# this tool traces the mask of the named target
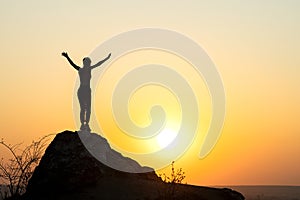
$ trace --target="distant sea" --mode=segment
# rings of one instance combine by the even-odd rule
[[[224,188],[224,187],[233,189],[241,193],[245,196],[246,200],[300,200],[300,186],[217,186],[217,188]]]

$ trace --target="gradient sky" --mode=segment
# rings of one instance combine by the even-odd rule
[[[28,143],[32,140],[50,133],[57,133],[67,129],[75,131],[75,125],[72,108],[74,85],[77,74],[59,54],[66,50],[76,63],[81,64],[81,60],[102,42],[116,34],[129,30],[146,27],[166,28],[187,35],[203,47],[215,63],[223,79],[226,95],[226,118],[221,137],[213,151],[203,161],[197,158],[199,146],[192,146],[188,153],[176,163],[176,167],[182,167],[187,174],[187,182],[192,184],[209,185],[228,185],[269,184],[300,185],[300,127],[299,123],[300,115],[300,54],[300,2],[296,0],[237,1],[198,1],[194,0],[180,1],[163,0],[141,1],[134,0],[122,1],[100,1],[96,0],[86,1],[57,0],[49,1],[9,1],[1,0],[0,17],[1,30],[0,35],[0,67],[0,89],[1,93],[0,106],[0,137],[13,144],[21,142]],[[1,155],[6,154],[1,148]],[[104,51],[103,58],[107,55]]]

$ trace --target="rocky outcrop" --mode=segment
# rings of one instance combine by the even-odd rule
[[[146,170],[148,173],[129,173],[123,172],[113,169],[102,163],[92,156],[83,144],[77,132],[66,131],[56,135],[56,136],[46,150],[29,183],[23,199],[37,199],[41,200],[46,199],[62,199],[66,200],[85,199],[204,199],[223,200],[227,199],[240,200],[245,198],[240,193],[227,189],[220,189],[196,186],[175,184],[165,184],[150,168],[141,166],[135,161],[129,158],[124,157],[119,153],[111,149],[107,141],[99,135],[90,132],[85,138],[90,146],[94,148],[98,148],[99,156],[105,156],[106,161],[118,163],[123,167],[140,171]]]

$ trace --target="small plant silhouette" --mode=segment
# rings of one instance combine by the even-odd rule
[[[175,161],[172,161],[171,166],[171,172],[170,176],[168,176],[164,173],[159,175],[159,176],[164,182],[174,184],[182,184],[184,179],[185,179],[185,172],[181,169],[183,168],[180,168],[176,170],[175,171],[175,167],[174,165]]]
[[[177,187],[178,185],[183,183],[183,181],[186,177],[185,172],[180,168],[176,170],[174,165],[175,161],[172,161],[171,166],[171,173],[169,176],[164,173],[163,174],[159,174],[159,176],[162,180],[163,182],[167,183],[163,191],[164,192],[160,194],[160,199],[166,199],[164,200],[171,199],[175,199],[176,195]]]
[[[4,148],[8,150],[12,157],[6,160],[3,158],[1,158],[0,163],[0,176],[1,184],[8,186],[8,191],[6,191],[6,194],[0,194],[5,196],[4,198],[16,199],[25,192],[28,182],[32,175],[35,168],[38,164],[42,156],[48,141],[50,135],[48,135],[43,137],[37,141],[32,141],[31,145],[24,147],[26,148],[21,149],[21,144],[12,145],[5,143],[3,139],[1,139],[0,143]]]

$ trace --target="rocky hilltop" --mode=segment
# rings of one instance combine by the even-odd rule
[[[60,199],[68,200],[95,199],[146,199],[196,199],[203,200],[207,199],[214,200],[240,200],[244,199],[243,195],[230,189],[220,189],[188,185],[174,184],[169,184],[165,183],[157,176],[155,172],[147,167],[142,167],[135,161],[129,158],[124,157],[119,153],[110,148],[109,143],[102,137],[94,133],[89,133],[85,136],[92,147],[99,148],[99,156],[104,156],[107,162],[117,163],[129,169],[135,169],[139,171],[148,171],[145,173],[129,173],[123,172],[113,169],[102,163],[92,156],[82,143],[78,134],[84,134],[76,132],[65,131],[56,135],[54,139],[47,148],[28,185],[27,190],[21,199],[28,200],[33,200],[37,199],[41,200]]]

